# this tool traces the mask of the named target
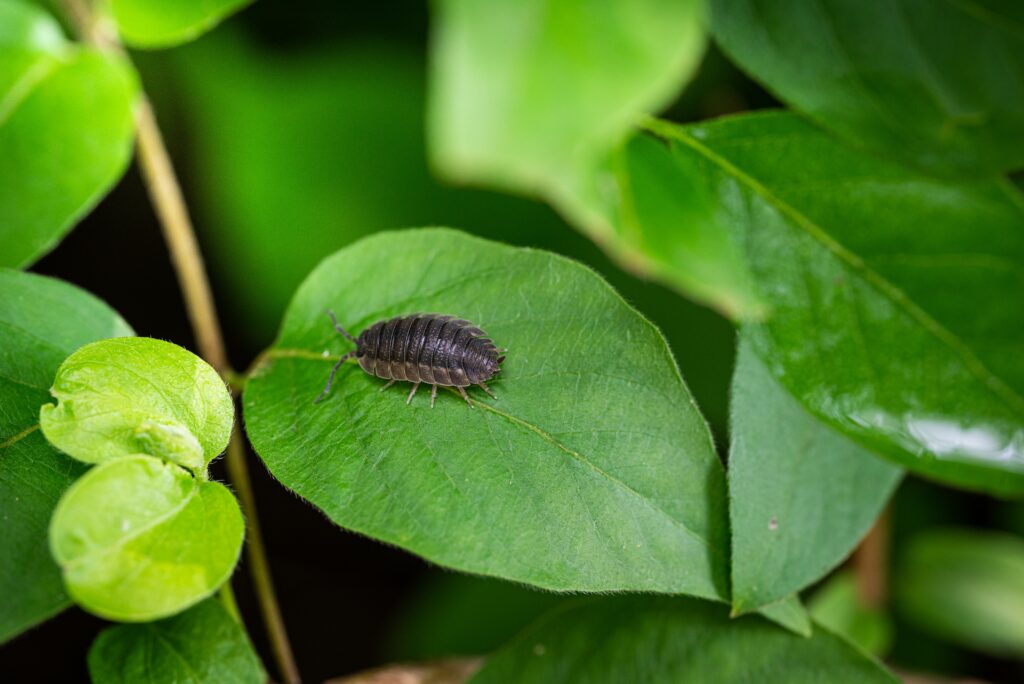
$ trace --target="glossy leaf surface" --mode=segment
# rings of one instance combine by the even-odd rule
[[[214,27],[229,15],[250,4],[253,0],[111,0],[111,10],[119,32],[123,40],[134,47],[145,48],[170,47],[193,39]]]
[[[135,76],[121,59],[66,43],[55,21],[38,7],[13,0],[1,0],[0,9],[0,160],[0,266],[24,267],[52,249],[60,239],[118,181],[130,158],[133,129],[132,108],[136,93]]]
[[[266,681],[266,676],[241,624],[231,617],[216,599],[208,599],[173,617],[148,623],[121,625],[105,629],[93,643],[88,656],[89,672],[93,684],[162,684],[166,682],[187,682],[191,684],[216,684],[222,682],[241,684],[261,684]]]
[[[88,345],[77,351],[61,364],[51,390],[58,403],[44,405],[40,413],[41,429],[52,444],[80,461],[97,463],[131,454],[148,454],[169,460],[199,472],[226,447],[234,420],[233,403],[223,380],[206,362],[182,347],[159,340],[137,337],[103,341]]]
[[[889,499],[903,472],[899,467],[874,457],[866,450],[807,413],[771,375],[747,344],[741,342],[733,384],[732,407],[732,436],[728,470],[732,540],[732,586],[734,611],[747,612],[804,588],[824,576],[853,550]]]
[[[258,453],[278,480],[321,509],[338,524],[404,548],[445,566],[560,590],[592,591],[633,589],[725,597],[725,480],[707,432],[661,335],[590,270],[553,254],[503,246],[440,228],[378,234],[334,255],[313,272],[294,298],[277,341],[260,362],[243,395],[247,430]],[[350,363],[340,370],[328,400],[314,404],[337,357],[353,346],[335,333],[324,311],[330,307],[355,334],[379,319],[416,312],[453,312],[478,324],[509,353],[493,386],[496,402],[472,388],[473,408],[454,392],[442,391],[433,410],[425,390],[406,406],[407,385],[380,392],[383,382]]]
[[[59,570],[49,554],[47,531],[50,516],[61,494],[86,468],[49,446],[38,428],[38,406],[48,398],[47,390],[60,363],[75,349],[96,339],[133,334],[130,328],[114,311],[90,294],[59,280],[0,268],[0,460],[0,519],[5,527],[0,537],[0,594],[3,598],[3,608],[0,612],[0,643],[66,607],[70,602],[63,588]]]
[[[210,595],[230,576],[241,549],[244,525],[238,504],[228,489],[219,483],[199,481],[174,464],[143,455],[122,457],[94,467],[73,484],[59,502],[50,524],[50,546],[55,559],[61,567],[69,594],[84,608],[100,616],[119,621],[147,621],[177,613]]]
[[[850,141],[945,175],[952,173],[987,175],[1024,166],[1024,148],[1016,142],[1024,138],[1024,24],[1013,3],[937,2],[930,0],[893,0],[877,2],[849,2],[842,0],[713,0],[712,27],[716,40],[735,61],[780,98]]]
[[[870,658],[820,627],[810,639],[790,634],[756,617],[730,619],[724,607],[688,599],[622,597],[586,601],[551,614],[485,662],[483,669],[469,681],[473,684],[516,682],[576,682],[587,684],[652,681],[663,682],[715,682],[723,684],[758,682],[816,683],[825,680],[839,684],[872,683],[894,683],[898,680]]]

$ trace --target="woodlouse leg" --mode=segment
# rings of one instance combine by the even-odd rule
[[[333,367],[330,373],[326,386],[319,396],[315,399],[313,403],[318,403],[324,399],[328,395],[334,380],[335,375],[340,366],[350,357],[354,355],[355,352],[349,352],[342,356]]]
[[[497,398],[487,386],[482,382],[476,384],[487,394],[492,398],[496,400]]]
[[[431,408],[434,408],[437,392],[437,385],[433,383],[432,387],[431,396]]]
[[[421,382],[414,383],[406,401],[408,406],[411,402]]]
[[[471,408],[475,408],[472,403],[464,387],[458,386],[456,387],[460,393],[470,407]]]
[[[380,391],[383,391],[395,384],[396,380],[392,379],[387,384],[382,387],[381,387]]]

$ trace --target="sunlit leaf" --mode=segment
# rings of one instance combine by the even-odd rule
[[[590,270],[553,254],[502,246],[442,228],[379,234],[333,255],[311,274],[293,301],[276,344],[262,357],[244,394],[247,431],[255,447],[275,477],[343,526],[410,550],[444,566],[561,590],[648,590],[725,598],[725,482],[707,430],[659,333]],[[330,399],[314,405],[334,361],[352,345],[335,333],[324,312],[329,307],[356,333],[379,319],[416,312],[453,312],[475,322],[510,352],[493,387],[498,401],[475,396],[472,409],[455,392],[442,392],[434,409],[425,395],[406,405],[406,390],[379,391],[383,384],[351,363],[339,371]]]
[[[242,626],[228,614],[218,601],[209,599],[178,615],[151,623],[121,625],[105,629],[93,643],[88,656],[89,672],[93,684],[163,684],[167,682],[187,682],[191,684],[217,684],[221,682],[240,684],[261,684],[266,681],[266,676]]]
[[[1024,147],[1016,143],[1024,138],[1024,18],[1013,11],[1014,3],[940,2],[929,0],[893,0],[865,2],[838,0],[713,0],[712,25],[716,40],[741,66],[783,100],[852,142],[941,173],[991,174],[1024,166]]]
[[[129,327],[113,310],[87,293],[59,280],[0,268],[0,452],[0,521],[4,522],[0,540],[0,594],[3,608],[0,612],[0,643],[69,605],[57,567],[50,555],[47,540],[49,518],[63,490],[84,471],[84,467],[50,447],[38,429],[38,406],[48,398],[47,390],[60,363],[75,349],[93,340],[133,333]]]
[[[177,613],[210,595],[230,576],[241,549],[244,527],[238,504],[228,489],[217,482],[199,481],[179,467],[150,456],[127,456],[93,467],[67,490],[56,508],[49,528],[52,554],[61,567],[68,593],[84,608],[100,616],[121,621],[146,621]]]
[[[126,43],[138,48],[157,48],[173,46],[193,39],[214,27],[231,14],[250,4],[254,0],[111,0],[111,10],[120,35]]]
[[[149,338],[127,338],[93,343],[77,351],[61,364],[50,392],[57,400],[57,404],[45,404],[40,411],[40,421],[44,434],[53,445],[80,461],[96,463],[130,454],[144,453],[170,460],[193,470],[201,470],[226,447],[231,432],[234,415],[233,403],[224,382],[214,369],[196,355],[174,344]]]

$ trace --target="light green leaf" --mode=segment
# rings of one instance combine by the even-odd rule
[[[750,345],[772,373],[812,413],[869,448],[920,474],[959,486],[1001,494],[1024,493],[1024,306],[1024,197],[1004,180],[958,183],[935,180],[848,148],[794,115],[776,112],[734,117],[692,126],[651,124],[679,156],[698,161],[734,243],[741,249],[757,288],[770,309],[769,318],[744,329]]]
[[[200,482],[177,466],[150,456],[127,456],[95,466],[68,489],[55,510],[49,529],[52,554],[62,568],[68,592],[82,607],[102,617],[123,621],[147,621],[177,613],[210,595],[230,576],[241,549],[244,525],[237,502],[227,488],[216,482]]]
[[[938,529],[919,535],[912,539],[901,560],[894,594],[902,614],[923,630],[970,648],[1000,656],[1024,656],[1024,540],[1012,535],[964,529]]]
[[[812,628],[811,617],[801,602],[798,595],[794,594],[759,608],[757,612],[767,619],[801,636],[808,637],[812,635]]]
[[[855,577],[848,571],[840,571],[830,578],[821,588],[817,589],[810,601],[808,606],[815,622],[844,637],[867,652],[881,658],[888,652],[892,639],[892,625],[887,615],[880,610],[866,606],[858,595]]]
[[[730,620],[724,607],[689,599],[657,597],[621,597],[585,601],[551,614],[485,662],[484,667],[470,680],[470,684],[525,682],[541,684],[570,681],[581,684],[632,682],[713,682],[721,684],[760,682],[859,684],[898,682],[879,664],[825,630],[818,628],[810,639],[794,635],[753,617]]]
[[[703,4],[695,0],[609,0],[597,3],[574,0],[502,0],[483,3],[472,0],[444,0],[438,3],[434,24],[431,93],[428,125],[433,159],[445,174],[464,180],[492,183],[549,195],[596,162],[623,137],[639,117],[667,104],[695,69],[704,50]]]
[[[930,0],[893,0],[881,2],[848,2],[844,0],[715,0],[712,5],[712,27],[716,40],[733,59],[781,99],[852,142],[942,174],[956,173],[990,175],[1024,166],[1024,147],[1016,143],[1024,138],[1024,19],[1012,10],[1013,3],[937,2]]]
[[[775,601],[822,578],[853,550],[885,505],[901,478],[902,469],[873,457],[869,452],[811,416],[780,386],[741,337],[732,395],[732,434],[728,473],[732,538],[732,597],[734,613],[745,613]]]
[[[39,413],[42,430],[52,444],[78,460],[97,463],[131,454],[145,453],[172,461],[200,473],[208,462],[224,450],[230,436],[234,417],[232,400],[224,382],[215,370],[194,354],[174,344],[149,338],[130,338],[97,342],[79,349],[60,366],[51,391],[59,403],[44,405]]]
[[[88,656],[89,673],[93,684],[164,684],[168,682],[187,682],[191,684],[218,684],[222,682],[237,684],[261,684],[266,681],[266,675],[241,625],[228,614],[217,600],[208,599],[178,615],[151,623],[122,625],[105,629],[93,643]]]
[[[62,584],[59,570],[50,556],[47,541],[47,528],[51,514],[62,492],[85,468],[52,448],[38,430],[38,407],[47,397],[47,389],[60,363],[71,351],[92,340],[133,333],[129,327],[113,310],[89,294],[59,280],[0,268],[0,451],[0,519],[5,527],[0,535],[0,592],[3,608],[0,612],[0,643],[63,609],[70,603]]]
[[[111,0],[112,14],[122,39],[131,46],[141,48],[160,48],[173,46],[193,39],[210,30],[233,13],[250,4],[254,0]]]
[[[129,160],[133,130],[132,109],[137,87],[134,75],[122,59],[65,43],[54,21],[38,7],[13,0],[0,0],[0,107],[0,266],[25,267],[53,248],[62,236],[118,181]]]
[[[378,234],[331,256],[307,279],[292,302],[277,342],[262,358],[243,395],[247,429],[256,450],[279,481],[320,508],[338,524],[414,552],[444,566],[560,590],[597,591],[634,589],[725,598],[725,481],[704,422],[693,403],[661,335],[590,270],[553,254],[503,246],[441,228]],[[456,394],[442,391],[434,410],[425,395],[406,405],[406,392],[399,388],[380,393],[383,383],[350,364],[339,371],[330,400],[314,404],[338,355],[352,346],[334,331],[324,312],[329,307],[356,333],[381,318],[416,312],[454,312],[482,326],[499,345],[510,350],[494,389],[500,399],[488,402],[475,395],[472,409]]]

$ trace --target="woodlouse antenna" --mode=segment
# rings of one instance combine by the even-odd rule
[[[329,316],[336,331],[352,342],[356,342],[355,338],[351,335],[339,324],[335,315],[332,310],[328,309],[325,313]]]
[[[314,400],[314,404],[318,403],[324,399],[329,393],[336,373],[339,368],[347,359],[355,354],[354,350],[343,355],[333,367],[330,373],[326,386],[320,395]]]

